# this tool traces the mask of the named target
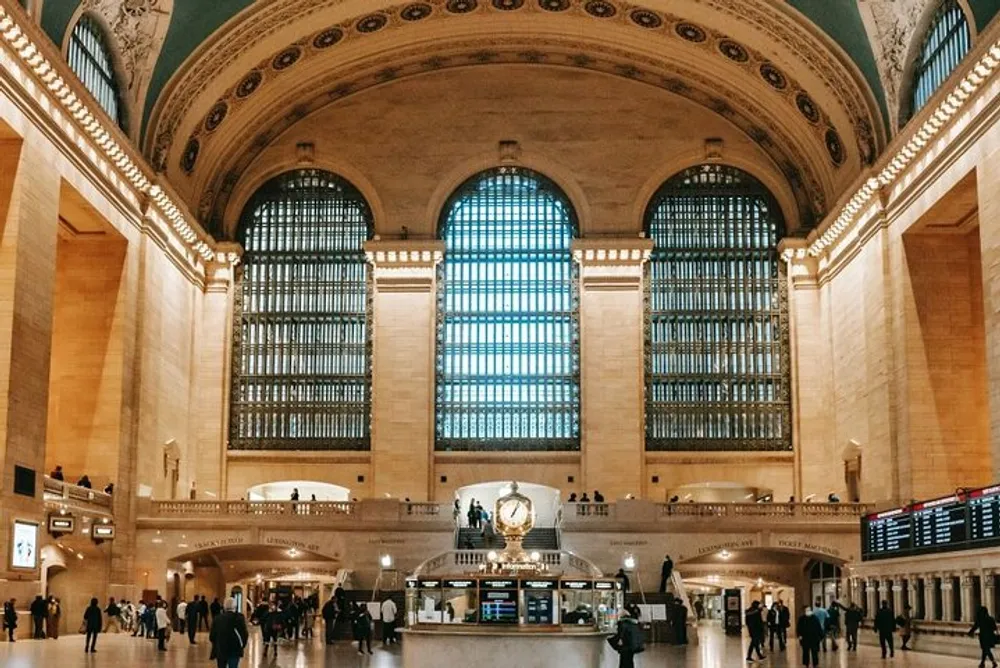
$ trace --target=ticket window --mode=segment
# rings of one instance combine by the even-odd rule
[[[479,601],[477,588],[479,583],[471,578],[462,580],[443,580],[441,593],[442,603],[442,621],[446,624],[476,624],[478,620],[478,609]]]
[[[606,581],[595,581],[594,586],[595,614],[595,621],[599,629],[603,632],[614,632],[617,627],[618,612],[625,602],[620,582],[608,580]]]
[[[481,580],[479,584],[479,622],[483,624],[518,624],[520,619],[518,581],[510,579],[493,578]]]
[[[553,580],[523,580],[521,584],[523,601],[521,606],[522,612],[522,624],[540,626],[556,624],[557,597],[558,593],[557,582]]]
[[[440,580],[420,580],[418,584],[418,591],[415,612],[416,624],[439,624],[444,622],[444,608],[443,593]]]
[[[560,598],[561,624],[566,625],[596,625],[594,593],[592,581],[569,581],[563,580],[560,586]]]

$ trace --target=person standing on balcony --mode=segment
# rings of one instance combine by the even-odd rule
[[[673,568],[674,565],[670,555],[666,555],[661,568],[661,579],[659,591],[661,593],[666,593],[668,585],[672,576]]]
[[[64,481],[64,476],[63,469],[61,465],[57,465],[54,470],[50,474],[50,478],[62,482]]]
[[[104,493],[108,495],[113,495],[114,491],[114,483],[109,482],[104,489]]]
[[[577,498],[577,494],[574,492],[570,494],[568,498],[567,503],[576,503],[578,502]]]
[[[92,489],[92,484],[90,480],[88,475],[84,474],[77,482],[77,486],[88,489]]]
[[[605,503],[605,498],[598,490],[594,490],[593,501],[595,503]]]

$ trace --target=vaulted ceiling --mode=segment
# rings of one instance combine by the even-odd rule
[[[804,226],[822,217],[847,185],[879,155],[896,120],[892,59],[903,57],[877,40],[895,38],[908,21],[914,25],[935,0],[646,0],[642,7],[619,0],[256,0],[48,0],[43,4],[42,25],[57,44],[63,44],[69,27],[84,10],[103,17],[121,55],[120,69],[128,86],[131,130],[156,168],[164,171],[204,222],[220,218],[241,175],[278,136],[306,116],[361,91],[445,69],[529,64],[587,70],[643,83],[686,98],[732,123],[760,146],[791,185]],[[1000,8],[1000,0],[967,0],[978,26],[984,26]],[[902,19],[898,6],[909,3],[910,9]]]

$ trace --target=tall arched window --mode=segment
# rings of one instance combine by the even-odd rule
[[[240,237],[245,249],[235,315],[230,438],[230,449],[325,450],[361,450],[370,448],[371,380],[371,346],[369,269],[362,247],[373,231],[373,219],[367,201],[350,183],[333,174],[317,170],[299,170],[280,175],[264,185],[246,206],[240,222]]]
[[[717,165],[705,165],[686,170],[666,182],[648,204],[645,225],[655,247],[649,265],[649,302],[647,350],[646,441],[648,450],[786,450],[791,448],[787,309],[787,292],[775,245],[784,231],[781,213],[767,189],[753,177],[735,168]]]
[[[125,128],[126,124],[118,82],[114,70],[111,49],[101,26],[91,17],[85,14],[79,20],[72,31],[68,48],[68,63],[83,84],[107,113],[120,127]]]
[[[461,186],[444,207],[440,228],[447,250],[439,273],[436,383],[436,447],[440,450],[573,450],[579,448],[580,424],[578,290],[569,244],[576,233],[576,216],[565,194],[547,178],[525,169],[504,167],[480,173]]]
[[[922,108],[960,63],[971,48],[971,33],[964,11],[956,0],[945,0],[940,6],[922,43],[914,74],[912,100],[912,113]]]

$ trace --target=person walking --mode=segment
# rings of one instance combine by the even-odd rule
[[[907,651],[911,650],[908,644],[912,636],[912,621],[911,606],[906,602],[901,616],[903,624],[900,626],[901,642],[901,650]]]
[[[132,634],[133,637],[144,635],[146,605],[144,601],[140,601],[136,610],[135,621],[135,627]]]
[[[95,653],[97,637],[101,630],[103,621],[102,612],[98,604],[98,598],[92,598],[89,606],[85,611],[83,619],[83,625],[85,633],[85,653]]]
[[[372,621],[372,617],[366,606],[362,606],[354,602],[354,614],[353,625],[354,635],[358,643],[358,654],[363,656],[362,646],[366,644],[368,654],[373,654],[371,647]]]
[[[3,628],[7,633],[9,642],[15,642],[16,629],[18,625],[16,606],[16,599],[12,598],[4,602],[3,609]]]
[[[335,598],[331,597],[324,605],[321,611],[321,614],[324,621],[324,638],[327,645],[334,645],[335,627],[338,612]]]
[[[829,614],[827,610],[823,605],[821,597],[816,597],[815,604],[812,609],[813,613],[820,625],[822,632],[821,642],[820,644],[823,652],[827,652],[826,637],[828,632],[829,620]]]
[[[764,637],[764,622],[762,614],[760,601],[752,601],[750,608],[745,611],[745,620],[750,639],[750,644],[747,651],[746,662],[753,662],[753,652],[756,651],[759,660],[763,660],[765,657],[762,650]]]
[[[883,660],[887,655],[887,650],[890,657],[894,657],[894,644],[893,633],[895,629],[895,619],[887,601],[882,601],[881,606],[874,618],[874,631],[878,634]]]
[[[198,620],[200,608],[200,601],[196,595],[185,608],[187,632],[190,644],[197,644],[195,639],[198,625]]]
[[[211,624],[214,624],[216,617],[222,613],[222,605],[219,601],[218,597],[215,597],[209,607],[209,611],[211,616]]]
[[[116,604],[115,600],[112,596],[105,610],[106,618],[105,624],[103,629],[103,633],[108,633],[110,628],[114,626],[116,633],[121,633],[121,628],[120,619],[121,611],[120,607]]]
[[[668,585],[672,576],[672,573],[674,564],[669,554],[664,556],[665,557],[661,567],[661,579],[659,593],[666,593]]]
[[[634,668],[635,664],[634,659],[635,655],[644,651],[642,633],[637,622],[626,609],[619,612],[618,630],[616,634],[608,638],[608,642],[619,654],[619,668]]]
[[[248,638],[248,630],[246,620],[242,614],[238,612],[235,599],[229,597],[224,600],[223,611],[213,621],[210,637],[218,668],[238,668],[244,653]]]
[[[780,652],[785,650],[785,644],[782,636],[780,622],[780,610],[781,604],[776,601],[772,605],[767,614],[767,623],[769,650],[772,654],[774,652],[775,640],[777,638]]]
[[[791,618],[791,610],[784,604],[783,600],[779,600],[779,621],[781,646],[783,650],[788,645],[788,630],[791,625],[790,616]]]
[[[176,611],[176,615],[178,627],[177,629],[179,633],[184,634],[186,631],[186,619],[188,604],[185,600],[181,600],[178,605]]]
[[[796,632],[802,651],[802,667],[807,668],[817,668],[819,664],[819,648],[824,632],[812,609],[805,605],[802,615],[798,619],[796,626]]]
[[[32,618],[33,626],[33,639],[45,639],[44,625],[47,614],[47,604],[41,595],[37,595],[29,607],[29,611]]]
[[[827,610],[827,620],[826,635],[831,641],[831,648],[835,653],[838,649],[837,641],[840,631],[840,621],[842,605],[837,600],[832,600]]]
[[[857,651],[858,632],[863,618],[863,613],[860,607],[853,601],[844,615],[846,634],[847,637],[848,651]]]
[[[979,668],[985,668],[985,663],[988,658],[993,668],[997,668],[998,664],[992,652],[992,648],[997,644],[998,636],[997,624],[995,619],[990,615],[988,609],[984,606],[980,606],[977,612],[975,622],[968,634],[971,637],[975,635],[976,631],[979,631],[979,640],[981,651],[981,658],[979,664]]]
[[[165,601],[160,601],[156,608],[155,615],[156,634],[158,645],[157,644],[158,651],[167,651],[166,643],[170,629],[171,621],[167,609],[167,605]]]
[[[59,628],[61,617],[61,608],[59,600],[53,596],[49,596],[46,623],[46,633],[49,639],[58,639],[59,633]]]
[[[382,637],[383,644],[387,645],[398,642],[395,631],[396,626],[397,606],[391,597],[387,596],[381,604],[381,614],[383,626]]]
[[[210,622],[209,617],[210,611],[206,596],[202,595],[200,600],[198,614],[199,612],[199,630],[203,625],[205,631],[210,631]]]

